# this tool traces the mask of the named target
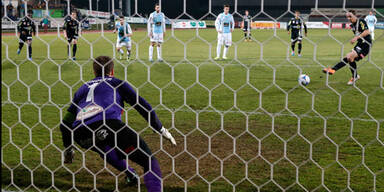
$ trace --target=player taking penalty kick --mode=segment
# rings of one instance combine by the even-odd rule
[[[144,168],[144,182],[149,192],[162,192],[161,181],[162,176],[159,164],[144,140],[133,130],[127,125],[121,121],[122,110],[125,102],[134,107],[142,117],[148,121],[153,129],[176,145],[176,142],[169,131],[163,127],[155,112],[147,101],[138,95],[132,87],[126,82],[113,77],[113,72],[114,64],[111,58],[106,56],[98,56],[93,63],[93,69],[95,78],[87,82],[78,89],[75,94],[71,104],[66,113],[60,126],[62,134],[63,144],[66,149],[64,155],[65,163],[71,163],[72,161],[74,152],[72,148],[74,141],[83,148],[92,150],[97,153],[111,165],[118,170],[126,173],[126,178],[129,185],[136,185],[138,180],[134,169],[127,166],[126,157]]]
[[[215,22],[216,31],[218,32],[217,54],[215,60],[219,60],[220,58],[221,52],[221,48],[224,44],[223,59],[227,59],[227,53],[228,49],[231,45],[232,41],[232,33],[234,29],[234,20],[233,16],[229,13],[229,5],[224,5],[224,12],[218,15],[218,16]]]
[[[348,63],[349,64],[352,75],[351,79],[346,83],[349,85],[353,85],[361,77],[357,73],[357,67],[356,62],[364,58],[369,53],[372,42],[371,36],[366,21],[362,19],[357,18],[354,10],[351,10],[345,14],[350,23],[351,21],[351,27],[353,32],[356,36],[349,42],[353,45],[357,40],[357,43],[351,52],[346,55],[343,60],[331,68],[326,68],[322,71],[331,75],[335,73],[335,72],[343,67]]]
[[[149,47],[149,61],[153,63],[153,47],[157,45],[157,57],[159,62],[163,62],[162,55],[162,49],[161,45],[163,42],[166,30],[165,23],[165,15],[161,12],[159,3],[155,5],[155,10],[154,12],[150,14],[147,24],[148,35],[150,38],[151,43]]]
[[[118,32],[117,37],[116,48],[117,50],[120,54],[120,59],[122,59],[122,57],[124,54],[122,47],[126,47],[127,51],[127,60],[129,60],[131,51],[131,41],[132,31],[130,26],[129,23],[124,21],[124,16],[120,16],[119,20],[120,21],[116,23],[114,33],[117,31]]]

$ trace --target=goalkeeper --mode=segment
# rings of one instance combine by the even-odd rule
[[[96,77],[80,87],[75,94],[71,104],[60,126],[64,146],[66,149],[64,155],[65,159],[65,163],[71,163],[74,155],[72,146],[74,141],[82,147],[86,149],[90,149],[96,152],[111,165],[120,171],[124,171],[127,175],[127,181],[129,185],[137,185],[138,179],[134,170],[127,166],[126,157],[144,168],[144,182],[148,191],[153,192],[161,191],[161,172],[159,164],[157,160],[152,154],[145,141],[132,129],[121,121],[122,110],[124,107],[124,101],[128,103],[136,109],[140,114],[144,118],[149,122],[152,128],[176,145],[175,139],[172,136],[162,125],[151,105],[141,97],[137,95],[133,88],[126,82],[113,77],[114,69],[114,64],[111,58],[107,56],[100,56],[95,59],[93,66],[94,73]]]

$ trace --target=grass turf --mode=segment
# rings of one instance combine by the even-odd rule
[[[360,78],[355,87],[346,85],[351,73],[346,66],[330,78],[320,72],[323,67],[333,65],[354,47],[349,42],[353,34],[347,30],[309,30],[307,38],[303,42],[302,58],[289,56],[290,41],[286,31],[277,30],[276,35],[270,30],[253,30],[254,42],[243,42],[241,30],[235,30],[233,37],[234,44],[229,50],[229,60],[215,62],[211,59],[216,56],[216,32],[211,29],[198,30],[184,30],[168,31],[163,48],[164,63],[151,63],[147,62],[149,41],[144,31],[134,31],[132,61],[115,60],[115,76],[126,80],[136,87],[139,94],[148,100],[156,110],[165,127],[169,127],[179,145],[173,148],[166,140],[161,146],[160,136],[152,132],[145,121],[131,108],[127,105],[124,119],[131,127],[140,132],[160,162],[163,173],[165,191],[184,191],[184,187],[188,187],[188,191],[233,191],[257,191],[256,185],[261,191],[278,191],[285,188],[289,191],[320,190],[338,191],[346,189],[364,191],[384,191],[384,99],[383,78],[384,42],[382,30],[376,30],[376,39],[369,58],[358,62]],[[121,173],[116,181],[113,175],[120,174],[110,167],[104,168],[103,162],[94,152],[84,151],[84,157],[77,151],[74,163],[69,165],[62,164],[59,149],[63,149],[59,127],[60,120],[77,88],[93,77],[90,58],[102,55],[114,56],[115,33],[84,33],[79,41],[76,63],[66,58],[66,41],[56,35],[41,35],[33,40],[33,62],[27,61],[24,48],[21,55],[16,55],[18,41],[15,36],[2,36],[2,188],[33,191],[37,188],[50,191],[76,189],[86,192],[94,188],[103,191],[128,191],[136,189],[124,186]],[[302,72],[311,76],[311,83],[305,88],[298,85],[297,78]],[[140,167],[132,165],[142,174]]]

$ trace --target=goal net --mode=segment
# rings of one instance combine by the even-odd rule
[[[77,90],[85,83],[94,78],[92,64],[99,55],[110,56],[114,62],[114,76],[129,83],[138,94],[149,102],[164,126],[178,142],[175,147],[160,134],[135,110],[137,105],[126,105],[122,110],[122,121],[135,131],[147,144],[160,165],[162,191],[384,191],[384,3],[378,0],[358,1],[310,1],[288,0],[271,1],[219,0],[126,1],[34,0],[4,1],[2,3],[2,102],[1,153],[2,191],[147,191],[143,168],[128,158],[127,164],[136,170],[139,178],[137,187],[127,184],[125,171],[119,171],[93,151],[75,144],[73,163],[64,163],[65,153],[60,125]],[[364,20],[371,12],[378,19],[374,26],[374,38],[369,54],[356,63],[360,79],[351,85],[346,85],[351,76],[349,64],[331,76],[322,72],[323,68],[335,66],[356,46],[350,42],[355,35],[345,14],[351,9],[355,9],[357,18]],[[164,14],[166,30],[161,48],[152,47],[147,31],[147,22],[151,13],[155,11],[155,3],[159,3]],[[229,12],[234,18],[234,31],[229,33],[232,39],[224,39],[220,57],[216,59],[218,36],[214,21],[223,11],[223,4],[229,4]],[[115,49],[119,32],[113,33],[120,15],[124,15],[132,30],[130,54],[128,59],[125,46],[122,53]],[[76,20],[80,27],[76,52],[64,36],[62,27],[73,11],[77,15]],[[301,12],[300,20],[305,22],[307,34],[302,27],[301,42],[292,41],[288,29],[297,11]],[[20,37],[24,17],[32,19],[36,26],[36,32],[31,41]],[[249,33],[242,31],[245,10],[249,11]],[[310,77],[309,85],[298,84],[298,76],[304,73]],[[153,62],[148,58],[152,48]],[[156,57],[159,50],[162,58]]]

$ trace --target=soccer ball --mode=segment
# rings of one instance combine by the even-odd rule
[[[303,85],[305,86],[309,84],[310,82],[310,77],[309,76],[305,74],[301,74],[298,79],[298,82]]]

